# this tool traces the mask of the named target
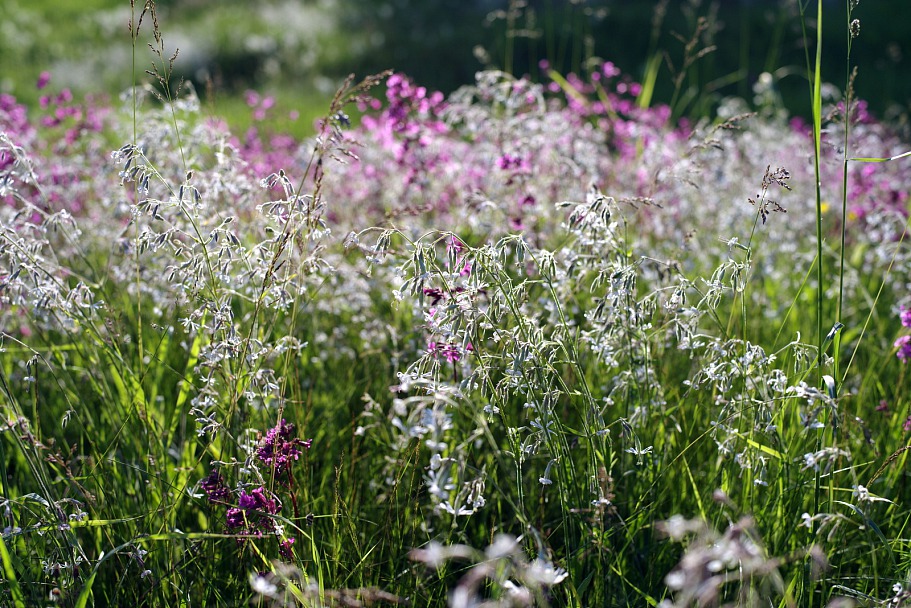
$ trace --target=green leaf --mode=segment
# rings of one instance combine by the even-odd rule
[[[887,162],[911,156],[911,151],[907,151],[907,152],[894,156],[886,158],[872,157],[865,157],[849,158],[850,161],[860,162],[875,163]]]

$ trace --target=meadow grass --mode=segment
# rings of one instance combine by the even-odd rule
[[[0,99],[0,338],[0,461],[2,603],[9,605],[602,606],[786,606],[903,605],[911,556],[905,446],[911,427],[906,363],[911,357],[911,254],[906,235],[911,176],[902,132],[869,116],[862,101],[834,93],[821,81],[820,2],[800,4],[807,40],[807,80],[815,109],[811,125],[789,117],[769,79],[756,83],[757,106],[727,99],[714,116],[678,122],[676,109],[648,102],[649,90],[604,62],[536,84],[496,70],[479,73],[476,83],[444,97],[394,72],[344,81],[309,139],[283,132],[281,105],[254,91],[247,97],[250,129],[237,135],[177,84],[153,3],[130,6],[135,65],[148,62],[139,32],[152,33],[152,83],[135,82],[120,105],[78,100],[43,81],[41,108],[29,110],[7,95]],[[847,2],[846,35],[851,35],[854,4]]]

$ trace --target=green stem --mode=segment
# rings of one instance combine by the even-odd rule
[[[851,22],[851,0],[846,0],[846,33],[847,37],[846,78],[844,117],[844,128],[842,198],[840,257],[839,280],[839,289],[836,318],[839,322],[843,322],[843,307],[846,241],[848,173],[850,123],[851,93],[852,86],[850,54],[852,45]],[[836,334],[833,347],[834,351],[834,377],[838,383],[840,356],[840,334]],[[840,390],[840,385],[836,383],[836,391]]]

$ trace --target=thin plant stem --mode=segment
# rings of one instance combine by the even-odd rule
[[[839,289],[836,313],[836,321],[843,322],[845,260],[846,254],[846,243],[848,180],[850,132],[850,120],[852,97],[851,53],[853,37],[851,30],[851,0],[846,0],[846,41],[847,45],[846,62],[846,78],[844,106],[844,133],[843,156],[841,230],[839,280]],[[835,336],[833,347],[834,365],[834,377],[838,380],[840,365],[840,348],[841,338],[840,333]],[[836,390],[840,390],[840,384],[836,384]]]

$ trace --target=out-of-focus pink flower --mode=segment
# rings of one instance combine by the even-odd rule
[[[907,327],[911,327],[911,309],[905,308],[907,307],[902,306],[900,312],[900,319],[903,326]]]
[[[901,361],[906,362],[911,358],[911,336],[906,335],[898,338],[894,343],[894,347],[898,349],[896,355]]]
[[[605,77],[609,78],[617,76],[621,73],[619,68],[609,61],[606,61],[602,66],[602,71]]]

